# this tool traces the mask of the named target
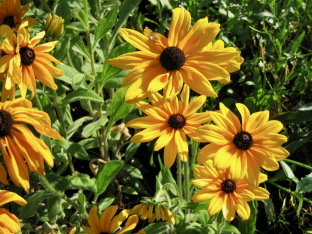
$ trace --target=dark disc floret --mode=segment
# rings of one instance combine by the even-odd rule
[[[245,150],[249,149],[252,145],[252,136],[247,132],[242,131],[242,132],[237,133],[234,138],[234,144],[240,149]]]
[[[2,110],[0,110],[0,137],[3,137],[9,134],[13,124],[13,120],[11,114],[9,112]]]
[[[169,117],[168,122],[169,126],[175,129],[180,129],[186,124],[186,120],[184,116],[180,114],[174,114]]]
[[[185,56],[181,49],[177,48],[179,47],[171,46],[173,47],[168,47],[165,49],[163,51],[160,56],[160,62],[163,67],[168,71],[171,71],[178,70],[184,65],[185,61]]]
[[[4,18],[3,23],[3,24],[7,25],[11,28],[13,28],[15,25],[14,20],[14,16],[8,16]]]
[[[231,193],[234,192],[236,188],[236,184],[233,180],[227,179],[226,180],[222,182],[222,189],[225,193],[229,194],[227,193]]]
[[[21,50],[20,51],[21,61],[23,65],[30,65],[34,62],[35,58],[35,53],[32,48],[27,47],[23,47],[19,49]]]

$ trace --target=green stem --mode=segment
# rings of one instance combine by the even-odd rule
[[[77,210],[79,210],[79,205],[74,202],[67,197],[67,196],[53,188],[49,183],[44,176],[40,175],[38,172],[34,172],[37,176],[42,185],[46,188],[45,189],[49,191],[54,194],[54,195],[59,197],[64,200],[72,206]],[[85,212],[83,215],[84,219],[86,219],[88,218],[88,214]]]
[[[265,181],[267,182],[286,192],[291,194],[296,197],[297,197],[297,196],[296,192],[292,192],[292,191],[288,189],[273,182],[269,180]],[[308,199],[303,197],[302,199],[307,202],[311,205],[312,205],[312,201]]]
[[[35,93],[34,98],[35,102],[36,100],[36,104],[38,108],[38,109],[42,111],[43,110],[40,99],[39,98],[37,94],[38,93]]]
[[[184,176],[185,186],[185,196],[186,202],[189,202],[190,200],[190,190],[189,186],[190,176],[189,171],[190,169],[189,164],[189,160],[184,163],[184,174],[185,178]],[[186,211],[186,214],[189,214],[190,212],[190,211],[188,208]]]
[[[40,0],[43,5],[46,9],[47,11],[53,15],[54,15],[54,14],[50,7],[48,6],[47,1],[43,0]]]
[[[282,160],[288,163],[291,163],[298,166],[305,168],[312,171],[312,167],[302,163],[292,160],[288,159],[286,159]]]
[[[178,190],[178,196],[181,203],[183,200],[182,179],[182,171],[181,166],[182,168],[181,161],[181,160],[179,156],[177,156],[177,174]]]
[[[60,105],[59,104],[58,96],[56,90],[52,90],[54,97],[55,102],[55,106],[57,110],[58,115],[61,127],[64,138],[67,140],[67,134],[66,127],[62,110]],[[75,172],[75,170],[72,161],[72,156],[67,152],[66,152],[68,160],[68,163],[73,175]]]
[[[98,95],[99,93],[99,88],[97,78],[97,74],[95,70],[94,61],[94,50],[92,49],[90,32],[89,27],[89,21],[87,27],[88,28],[87,33],[87,41],[90,57],[90,61],[91,65],[92,73],[94,77],[94,81],[95,91]],[[102,160],[103,159],[108,157],[108,149],[103,148],[101,132],[98,129],[96,132],[98,141],[99,143],[99,147]],[[101,103],[97,103],[98,118],[100,119],[102,116],[102,107]],[[86,0],[84,0],[84,7],[86,15],[88,15],[88,1]],[[96,118],[94,118],[94,121],[96,121]]]
[[[226,222],[225,218],[222,216],[222,221],[220,225],[218,227],[217,234],[221,234],[222,232],[223,227],[225,226]]]

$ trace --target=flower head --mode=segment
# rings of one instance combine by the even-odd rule
[[[114,205],[107,208],[103,211],[99,219],[97,212],[98,207],[94,206],[91,208],[88,220],[90,227],[82,226],[83,230],[88,233],[91,234],[96,234],[105,233],[109,234],[113,233],[118,234],[122,234],[130,230],[133,230],[136,226],[139,220],[138,216],[136,215],[131,215],[133,216],[127,217],[131,214],[131,211],[127,209],[123,210],[117,215],[115,216],[116,213],[118,209],[118,205]],[[128,218],[127,222],[126,222],[125,226],[115,233],[115,232],[120,226],[127,218]]]
[[[261,187],[251,186],[246,183],[245,179],[241,180],[237,180],[233,179],[229,169],[221,170],[217,171],[213,166],[212,160],[207,160],[203,166],[194,166],[194,174],[197,179],[192,181],[192,184],[202,189],[193,195],[192,200],[196,203],[210,200],[207,208],[209,216],[211,216],[222,210],[224,218],[229,221],[233,220],[235,216],[236,211],[242,220],[247,220],[250,215],[250,208],[246,201],[257,200],[265,200],[269,198],[269,192]],[[263,182],[268,179],[262,172],[258,181]]]
[[[0,233],[5,233],[10,234],[17,233],[21,231],[20,224],[18,218],[13,214],[9,212],[4,208],[0,208]],[[0,190],[0,207],[7,203],[12,202],[14,202],[18,204],[23,206],[27,204],[26,200],[19,196],[15,193],[4,190]]]
[[[164,163],[167,168],[170,168],[174,162],[178,153],[182,161],[187,161],[188,151],[188,146],[185,134],[195,141],[202,141],[202,139],[197,136],[197,128],[201,126],[201,124],[208,122],[211,120],[209,112],[199,113],[195,113],[203,104],[207,98],[203,95],[194,99],[194,100],[189,103],[189,87],[185,84],[181,94],[183,102],[179,101],[177,97],[174,98],[172,102],[166,102],[166,92],[164,97],[157,93],[151,95],[150,98],[152,105],[142,101],[136,104],[147,116],[131,120],[125,126],[138,129],[145,128],[146,129],[138,133],[131,138],[132,143],[147,142],[159,137],[154,146],[156,152],[165,146],[164,157]]]
[[[142,201],[142,204],[137,205],[131,209],[132,213],[138,215],[143,220],[147,219],[148,217],[148,222],[151,223],[155,221],[155,218],[158,222],[160,220],[167,221],[174,225],[176,223],[176,219],[175,217],[169,209],[165,206],[158,202],[159,203],[152,202]]]
[[[167,101],[171,101],[181,90],[184,82],[193,90],[202,95],[217,97],[209,81],[210,80],[217,80],[221,82],[226,83],[230,81],[230,77],[229,72],[238,71],[243,60],[240,56],[240,52],[232,47],[224,48],[224,43],[220,40],[213,45],[211,41],[215,38],[219,31],[220,24],[216,23],[208,23],[208,17],[198,20],[190,30],[191,20],[190,13],[186,10],[177,7],[173,12],[168,38],[147,28],[144,31],[144,35],[134,30],[123,28],[119,30],[120,35],[128,42],[139,50],[135,52],[122,55],[116,58],[106,61],[106,63],[124,69],[132,69],[128,74],[123,82],[123,86],[131,85],[126,94],[125,100],[130,103],[135,103],[142,100],[148,96],[166,87],[166,97]]]
[[[242,121],[241,124],[236,115],[220,102],[220,112],[210,112],[211,117],[215,125],[206,125],[199,128],[198,131],[199,136],[210,143],[201,149],[198,155],[198,162],[201,164],[207,160],[213,158],[213,165],[218,170],[230,168],[231,175],[234,180],[242,180],[245,176],[247,183],[256,187],[259,183],[260,167],[270,171],[279,169],[279,165],[277,161],[284,159],[289,156],[289,152],[280,146],[287,141],[287,137],[283,135],[278,134],[282,129],[283,125],[279,121],[273,120],[269,121],[269,111],[256,112],[251,115],[249,111],[245,105],[237,103],[236,106],[241,115]]]
[[[51,62],[58,64],[62,64],[58,60],[46,52],[52,51],[58,41],[50,42],[36,46],[39,41],[44,37],[45,32],[38,33],[35,37],[30,40],[28,31],[24,28],[19,29],[16,36],[7,25],[2,25],[0,28],[0,37],[4,38],[4,40],[0,46],[4,53],[0,58],[0,74],[5,72],[7,73],[2,90],[1,98],[2,102],[6,100],[8,96],[13,100],[15,91],[15,84],[17,84],[21,91],[21,95],[24,99],[29,86],[32,93],[30,98],[32,98],[35,92],[36,86],[36,82],[35,77],[43,84],[53,89],[57,89],[57,86],[52,78],[64,75],[63,71],[55,67]]]
[[[25,27],[30,27],[36,24],[36,20],[33,18],[22,18],[29,9],[29,5],[25,4],[21,10],[21,4],[20,0],[3,0],[3,2],[0,1],[0,26],[3,25],[7,25],[13,30],[18,31],[21,25],[21,24]]]
[[[45,174],[44,160],[50,167],[53,167],[54,163],[50,150],[43,141],[37,138],[29,129],[25,124],[32,125],[37,132],[46,136],[63,141],[59,133],[51,128],[51,123],[49,115],[42,111],[32,109],[32,103],[28,100],[19,98],[12,101],[7,101],[3,103],[0,103],[0,146],[7,169],[11,179],[17,186],[20,186],[27,190],[29,189],[29,175],[28,168],[32,171],[36,171],[42,175]],[[7,174],[2,164],[0,162],[0,181],[5,184],[9,184],[7,180]]]

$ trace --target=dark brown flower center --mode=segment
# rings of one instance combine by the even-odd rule
[[[169,126],[175,129],[181,129],[186,123],[185,117],[179,114],[174,114],[169,117],[168,122]]]
[[[2,110],[0,110],[0,137],[3,137],[9,134],[13,124],[13,120],[10,113],[6,111]]]
[[[222,182],[222,190],[226,193],[228,194],[229,193],[235,192],[234,191],[236,188],[236,184],[233,180],[227,179],[226,180]]]
[[[171,46],[173,47],[168,47],[165,49],[163,51],[160,56],[160,62],[163,67],[168,71],[171,71],[178,70],[184,65],[185,61],[185,56],[181,49],[177,48],[179,47]]]
[[[242,131],[242,132],[237,133],[234,138],[234,144],[240,149],[245,150],[249,149],[252,145],[252,136],[247,132]]]
[[[34,62],[35,58],[35,53],[31,48],[27,47],[22,47],[21,49],[20,47],[20,51],[21,61],[23,65],[30,65]]]
[[[14,20],[14,16],[7,16],[5,19],[4,17],[3,24],[7,25],[11,28],[13,28],[15,25]]]

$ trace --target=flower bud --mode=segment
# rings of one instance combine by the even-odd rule
[[[63,33],[64,29],[64,20],[63,18],[56,15],[53,15],[49,14],[47,19],[46,22],[45,29],[47,33],[47,35],[52,37],[56,36],[60,36]]]

